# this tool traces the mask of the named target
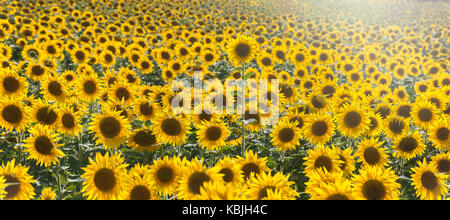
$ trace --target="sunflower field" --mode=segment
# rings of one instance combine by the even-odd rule
[[[0,200],[445,200],[449,199],[450,143],[449,2],[418,0],[93,0],[0,0]]]

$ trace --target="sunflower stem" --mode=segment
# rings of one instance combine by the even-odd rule
[[[241,117],[242,121],[241,134],[242,139],[241,148],[241,156],[244,157],[245,155],[245,114],[245,76],[244,78],[245,72],[245,63],[242,64],[241,83],[241,92],[242,108]]]

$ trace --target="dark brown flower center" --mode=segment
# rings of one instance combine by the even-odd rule
[[[344,120],[345,125],[350,128],[354,128],[361,124],[362,119],[361,115],[358,112],[354,111],[350,111],[345,115]]]
[[[363,153],[364,159],[369,165],[374,165],[378,163],[380,161],[381,157],[381,156],[377,149],[373,147],[369,147],[365,149]]]
[[[237,55],[241,58],[245,58],[249,55],[250,51],[250,46],[247,44],[243,43],[239,43],[236,47],[235,50]]]
[[[200,189],[203,185],[204,182],[210,181],[210,177],[205,174],[206,173],[200,172],[195,172],[189,177],[188,182],[188,187],[191,193],[196,194],[200,194]]]
[[[434,173],[433,173],[429,171],[425,171],[421,176],[421,182],[424,187],[428,190],[434,190],[438,185],[438,180]]]
[[[65,128],[69,128],[69,129],[74,127],[75,125],[75,120],[72,114],[70,113],[65,113],[62,117],[61,119],[62,123]]]
[[[380,181],[372,179],[364,183],[362,189],[362,193],[367,200],[379,200],[383,199],[386,195],[386,189],[383,184]]]
[[[323,156],[320,156],[315,160],[314,165],[315,169],[324,168],[328,171],[331,172],[331,171],[333,167],[332,161],[329,157],[325,156],[321,155]]]
[[[151,198],[151,194],[150,190],[146,187],[141,185],[140,185],[133,187],[133,188],[130,193],[130,200],[148,200]]]
[[[321,136],[327,133],[328,129],[328,126],[326,122],[322,121],[318,121],[314,123],[311,128],[312,129],[312,133],[316,136]]]
[[[21,183],[20,182],[17,178],[10,175],[5,175],[4,177],[6,181],[4,182],[7,184],[11,184],[4,188],[4,190],[6,193],[5,197],[4,198],[8,200],[14,198],[19,194],[20,190]]]
[[[39,154],[46,155],[51,155],[52,153],[53,145],[51,141],[48,137],[44,136],[40,136],[35,139],[34,145],[35,149]]]
[[[234,175],[231,169],[227,168],[223,168],[218,172],[225,175],[223,175],[223,180],[227,183],[231,182],[234,178]]]
[[[448,140],[450,132],[449,129],[445,127],[443,127],[439,128],[436,132],[436,136],[439,140],[444,141]]]
[[[292,141],[295,135],[294,131],[290,128],[284,128],[280,130],[278,136],[281,141],[285,143]]]
[[[210,141],[216,141],[221,137],[222,133],[222,131],[220,127],[213,127],[215,126],[207,128],[206,132],[205,135],[206,133],[206,138]]]
[[[3,86],[6,91],[12,93],[18,90],[20,86],[20,84],[18,80],[14,77],[6,77],[3,81]]]
[[[91,81],[86,81],[83,85],[84,91],[88,94],[94,94],[96,91],[97,87],[95,82]]]
[[[48,84],[48,91],[54,96],[59,96],[63,93],[61,84],[59,82],[53,81]]]
[[[419,119],[423,122],[427,122],[431,120],[433,116],[433,115],[430,109],[424,108],[423,108],[419,110],[418,115]]]
[[[100,168],[95,174],[94,179],[94,183],[95,185],[100,191],[107,192],[111,191],[116,185],[117,184],[115,174],[111,169],[105,168]]]
[[[259,166],[253,163],[249,163],[245,164],[242,168],[242,169],[244,177],[245,181],[246,180],[250,177],[251,173],[258,174],[260,173],[260,169]]]
[[[3,119],[8,122],[14,124],[14,123],[18,123],[22,120],[23,114],[21,109],[17,106],[13,104],[11,105],[9,105],[3,108],[2,115]]]
[[[162,167],[157,170],[156,174],[158,181],[159,181],[164,184],[170,183],[173,179],[174,177],[174,173],[172,169],[173,168],[167,167]]]
[[[109,138],[113,138],[117,136],[120,133],[121,129],[121,125],[119,121],[116,118],[112,117],[106,117],[101,120],[99,125],[100,131],[104,137]]]
[[[161,126],[162,131],[166,134],[170,136],[176,136],[180,134],[182,130],[181,124],[178,120],[171,118],[170,119],[166,119],[162,121]]]
[[[403,138],[399,143],[399,144],[398,148],[402,151],[405,152],[410,152],[417,148],[419,143],[418,142],[414,137],[408,137],[410,136]]]
[[[48,107],[42,107],[44,108],[40,108],[37,112],[36,117],[38,121],[44,124],[49,125],[53,124],[57,119],[57,115],[53,110]]]

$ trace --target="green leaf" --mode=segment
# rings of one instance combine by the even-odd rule
[[[255,73],[254,72],[250,72],[244,75],[244,80],[246,80],[251,77],[255,75]]]

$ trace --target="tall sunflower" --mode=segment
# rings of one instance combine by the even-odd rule
[[[127,179],[127,173],[126,168],[128,165],[124,163],[124,159],[120,153],[111,155],[111,157],[108,152],[104,156],[99,153],[95,154],[95,161],[89,158],[90,164],[86,167],[82,168],[85,172],[80,176],[86,180],[83,183],[83,187],[81,191],[88,200],[115,200],[121,197],[124,192]]]
[[[248,63],[257,55],[257,51],[258,47],[256,42],[252,37],[244,35],[239,35],[234,39],[230,40],[230,41],[227,45],[227,52],[230,61],[234,66],[239,67],[244,63]]]
[[[250,178],[250,177],[254,175],[263,173],[264,172],[269,171],[269,169],[266,164],[267,162],[267,157],[261,158],[258,157],[257,153],[252,151],[253,150],[249,150],[245,152],[245,157],[237,156],[236,161],[239,166],[243,176],[245,182],[246,181]]]

